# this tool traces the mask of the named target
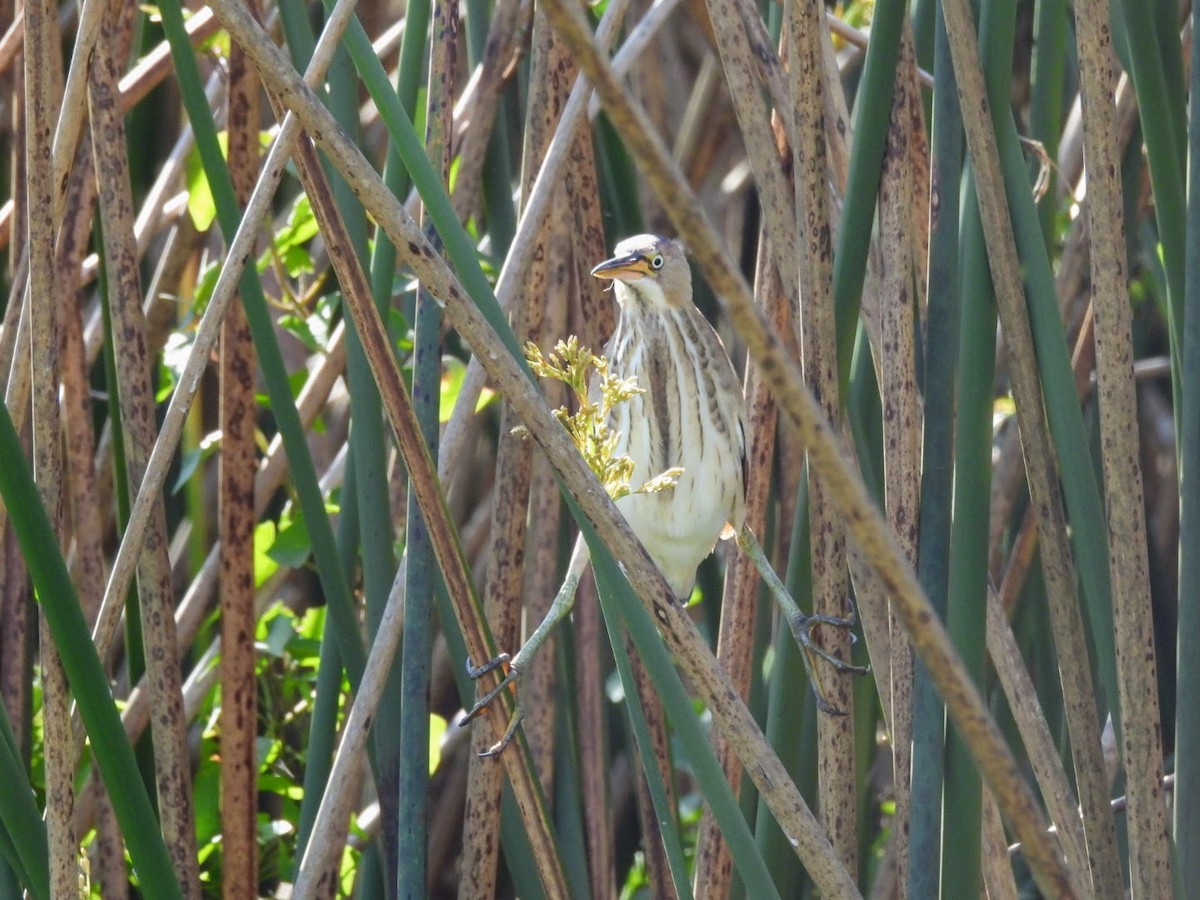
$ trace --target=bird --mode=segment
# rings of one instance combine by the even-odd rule
[[[640,485],[671,469],[682,469],[671,489],[652,492],[635,491],[619,498],[615,503],[665,578],[677,602],[687,604],[700,563],[711,554],[718,540],[733,538],[752,559],[781,606],[802,654],[819,707],[827,713],[839,714],[824,698],[812,669],[809,654],[828,660],[836,670],[864,673],[867,668],[849,665],[812,642],[810,630],[815,623],[850,628],[855,619],[803,614],[771,567],[744,518],[747,465],[745,412],[740,381],[720,336],[693,302],[691,271],[682,243],[669,237],[646,234],[627,238],[616,245],[613,257],[592,268],[593,277],[611,280],[620,311],[616,327],[604,351],[611,374],[623,379],[634,378],[641,391],[611,410],[609,426],[617,436],[616,454],[625,454],[634,462],[630,484]],[[480,666],[466,665],[473,680],[506,665],[505,677],[465,714],[463,725],[480,715],[501,691],[520,680],[531,659],[552,629],[571,611],[576,587],[589,558],[582,538],[576,544],[566,578],[547,615],[514,658],[504,653]],[[517,695],[517,707],[501,740],[481,755],[495,756],[509,744],[525,712],[521,693]]]
[[[652,493],[635,492],[619,499],[616,504],[665,577],[679,603],[689,600],[698,566],[711,553],[720,536],[732,537],[745,521],[746,429],[741,384],[721,338],[693,302],[691,272],[682,245],[674,239],[641,234],[617,244],[613,257],[592,269],[592,276],[611,279],[620,310],[617,326],[605,350],[611,372],[620,378],[634,378],[643,391],[615,408],[610,426],[618,436],[617,452],[633,459],[632,484],[641,484],[673,467],[683,468],[672,490]]]

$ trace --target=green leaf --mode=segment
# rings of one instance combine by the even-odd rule
[[[308,318],[295,314],[288,313],[278,319],[279,326],[298,340],[309,352],[318,352],[320,348],[317,340],[310,327]]]
[[[188,211],[197,230],[202,233],[208,230],[216,216],[216,204],[198,151],[194,146],[185,159],[185,170],[188,193]],[[228,146],[228,135],[226,131],[222,131],[217,134],[222,156],[227,158]]]
[[[406,357],[411,354],[413,347],[413,336],[412,331],[403,313],[397,307],[389,307],[387,314],[387,323],[389,335],[400,353],[401,357]]]
[[[443,425],[449,420],[460,393],[467,366],[457,357],[446,355],[443,359],[443,370],[440,386],[440,399],[439,420]],[[492,403],[496,397],[495,391],[486,387],[481,392],[475,406],[475,413],[480,412]]]
[[[431,714],[429,718],[429,770],[430,776],[435,772],[440,762],[442,742],[448,727],[447,720],[436,714]]]
[[[203,270],[196,283],[193,295],[192,312],[197,316],[202,314],[210,299],[217,283],[221,269],[220,262],[215,260],[209,262]]]
[[[232,42],[228,32],[224,29],[220,29],[203,42],[198,49],[203,52],[207,52],[221,59],[228,59],[230,54]]]
[[[292,397],[297,399],[308,379],[308,373],[306,369],[301,368],[291,373],[287,377],[287,381],[290,391]],[[265,409],[272,409],[272,403],[268,394],[262,393],[256,393],[256,403],[261,407]]]
[[[457,400],[466,373],[466,365],[456,357],[446,355],[443,359],[442,376],[440,384],[440,400],[439,421],[443,424],[449,421],[450,415]]]
[[[314,269],[311,256],[304,246],[291,246],[282,252],[282,259],[285,270],[290,278],[297,278],[301,275],[312,273]]]
[[[274,521],[268,520],[258,524],[255,529],[254,538],[254,568],[255,588],[261,587],[275,572],[280,565],[271,557],[269,552],[276,540],[277,533]]]
[[[319,297],[311,312],[304,314],[299,312],[285,314],[278,319],[278,324],[302,343],[307,350],[313,353],[322,353],[329,345],[341,304],[341,294],[336,292]],[[300,383],[302,387],[306,375],[302,370]],[[294,389],[293,396],[297,396]]]
[[[205,753],[195,778],[194,797],[194,811],[196,822],[197,839],[201,847],[216,845],[220,837],[219,792],[220,768],[215,756],[215,741],[206,738],[204,745]]]
[[[297,633],[302,639],[320,642],[324,633],[326,614],[326,606],[310,607],[299,620],[297,627]]]
[[[171,394],[185,365],[193,343],[192,333],[184,331],[173,331],[167,339],[164,347],[160,369],[160,384],[156,397],[156,402],[164,402]]]
[[[309,329],[318,343],[318,348],[322,352],[329,346],[342,304],[342,297],[340,292],[332,292],[318,298],[309,319]]]
[[[312,543],[305,520],[301,517],[290,521],[284,520],[272,546],[267,552],[268,556],[281,566],[297,569],[306,563],[312,552]]]
[[[259,788],[261,792],[271,793],[294,800],[300,800],[303,796],[302,787],[286,776],[275,773],[268,772],[260,775],[259,780]]]
[[[276,658],[283,658],[288,644],[295,634],[291,620],[286,616],[280,615],[273,618],[267,626],[265,638],[261,643],[262,650],[269,655]]]
[[[195,473],[200,463],[214,454],[220,442],[221,432],[211,432],[200,441],[199,447],[187,451],[182,455],[179,472],[175,482],[170,491],[173,496],[179,493]]]
[[[285,227],[278,232],[274,241],[276,249],[282,252],[292,247],[301,245],[306,243],[318,234],[319,226],[311,207],[310,199],[304,194],[300,194],[294,203]]]

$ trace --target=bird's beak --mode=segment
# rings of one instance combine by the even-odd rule
[[[614,258],[601,263],[591,270],[593,277],[626,281],[635,281],[649,274],[649,268],[645,259],[639,254],[633,254]]]

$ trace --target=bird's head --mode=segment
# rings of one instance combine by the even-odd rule
[[[619,302],[624,306],[631,301],[646,309],[678,307],[692,300],[691,272],[681,244],[676,240],[654,235],[639,235],[622,240],[615,248],[613,257],[595,267],[591,273],[595,277],[613,280]]]

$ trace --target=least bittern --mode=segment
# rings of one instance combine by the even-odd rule
[[[693,303],[690,269],[681,246],[676,240],[643,234],[620,242],[613,258],[595,267],[591,275],[612,280],[622,313],[605,353],[612,373],[623,378],[633,377],[643,390],[614,409],[612,427],[620,435],[617,452],[627,454],[635,464],[631,484],[641,484],[674,467],[683,468],[673,488],[655,493],[633,492],[617,500],[617,505],[682,604],[690,597],[699,564],[711,553],[718,539],[736,536],[740,547],[750,555],[779,604],[800,648],[819,709],[831,714],[840,714],[824,697],[813,669],[813,656],[827,661],[836,671],[863,674],[868,670],[845,662],[817,645],[810,634],[814,623],[851,629],[856,618],[804,614],[769,564],[755,536],[745,524],[746,439],[741,385],[720,337]],[[483,711],[502,690],[517,683],[550,631],[571,611],[578,582],[588,561],[586,546],[578,540],[564,584],[546,616],[514,657],[504,654],[477,667],[467,664],[472,679],[507,664],[508,670],[501,682],[479,699],[464,719],[469,722]],[[483,755],[498,755],[511,740],[525,713],[522,695],[518,692],[516,710],[503,737]]]

